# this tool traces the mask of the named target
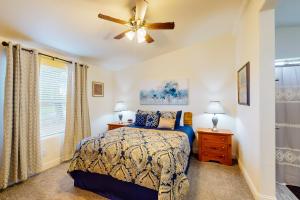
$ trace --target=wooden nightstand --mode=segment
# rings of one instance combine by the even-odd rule
[[[124,127],[132,124],[133,123],[121,122],[123,123],[118,122],[114,122],[112,123],[108,123],[107,126],[108,126],[108,130],[112,130],[118,128]]]
[[[233,133],[229,130],[219,130],[216,132],[214,132],[210,129],[199,128],[198,130],[197,128],[198,137],[198,141],[199,155],[198,159],[201,161],[217,161],[223,164],[230,165],[232,165],[232,137]]]

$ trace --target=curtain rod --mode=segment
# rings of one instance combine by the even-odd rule
[[[48,57],[53,59],[54,61],[54,59],[63,61],[64,62],[71,64],[74,62],[70,61],[56,57],[46,54],[40,53],[37,54]],[[22,50],[27,51],[32,53],[33,51],[34,50],[23,48],[22,49]],[[8,46],[8,42],[3,41],[2,44],[4,46]],[[84,65],[79,65],[82,66]]]
[[[275,65],[276,68],[285,67],[299,67],[300,66],[300,62],[299,64],[287,64],[279,65]]]

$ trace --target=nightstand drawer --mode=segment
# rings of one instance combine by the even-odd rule
[[[221,163],[226,161],[226,155],[225,153],[221,153],[213,152],[215,153],[209,152],[203,151],[205,152],[200,153],[202,154],[201,158],[202,156],[202,161],[217,161],[221,162]]]
[[[203,143],[206,143],[207,141],[215,143],[220,143],[224,144],[227,143],[227,137],[225,136],[218,135],[208,134],[204,134],[200,136],[202,137],[201,139]]]
[[[223,143],[215,143],[209,142],[205,142],[201,145],[203,145],[203,151],[216,152],[226,153],[227,149],[227,144]]]
[[[109,125],[108,126],[108,130],[111,130],[116,129],[122,127],[124,127],[124,125],[120,124],[121,125],[115,124],[111,124]]]

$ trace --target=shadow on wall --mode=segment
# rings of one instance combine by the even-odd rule
[[[18,31],[12,27],[8,24],[2,21],[0,21],[1,26],[0,29],[0,35],[4,37],[10,38],[14,38],[18,40],[27,41],[32,41],[32,37],[31,39],[29,36],[22,33]]]
[[[114,114],[113,113],[111,114],[107,114],[99,116],[101,117],[96,118],[95,117],[93,121],[91,121],[91,126],[92,134],[93,136],[102,135],[106,130],[107,132],[107,123],[109,123],[113,121],[117,121]]]

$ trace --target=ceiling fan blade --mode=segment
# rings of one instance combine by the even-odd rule
[[[154,39],[147,33],[145,37],[145,39],[147,43],[151,43],[154,42]]]
[[[147,10],[148,2],[145,0],[136,0],[136,7],[135,20],[139,20],[143,21]]]
[[[127,30],[118,35],[113,38],[115,39],[122,39],[126,34],[126,33],[131,31],[132,30]]]
[[[157,29],[174,29],[175,27],[175,23],[173,22],[168,22],[164,23],[146,23],[144,26],[145,28],[154,30]]]
[[[104,15],[100,13],[98,16],[99,18],[113,22],[124,25],[128,24],[128,22],[124,20],[118,19],[113,17],[107,16],[109,15]]]

